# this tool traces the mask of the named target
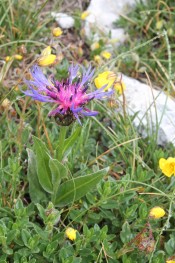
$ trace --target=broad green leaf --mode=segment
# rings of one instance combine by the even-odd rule
[[[34,203],[36,203],[47,200],[46,194],[43,190],[38,180],[37,174],[36,157],[33,151],[29,149],[27,149],[28,157],[28,169],[27,173],[29,184],[29,191],[31,199]]]
[[[54,193],[56,193],[60,184],[62,178],[67,177],[68,172],[66,167],[61,163],[58,160],[50,158],[49,163],[50,170],[52,175],[52,179],[53,189]]]
[[[48,192],[48,193],[52,193],[53,189],[53,187],[51,181],[51,172],[49,168],[49,161],[50,157],[46,146],[45,145],[41,140],[34,136],[33,135],[34,142],[34,146],[36,153],[37,171],[38,178],[39,182],[44,190]]]
[[[70,137],[65,140],[64,144],[63,153],[64,153],[71,148],[72,148],[78,137],[81,130],[81,127],[78,127],[75,131]]]
[[[56,206],[63,206],[75,201],[81,198],[82,197],[96,185],[107,173],[109,169],[107,168],[106,168],[94,173],[84,176],[78,177],[74,179],[74,178],[60,185],[59,190],[56,196],[55,203]]]

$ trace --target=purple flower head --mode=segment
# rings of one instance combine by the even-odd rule
[[[100,100],[105,99],[113,93],[113,91],[104,92],[105,86],[93,92],[87,93],[86,92],[88,89],[88,83],[93,76],[94,72],[90,66],[87,70],[83,69],[83,71],[81,79],[77,77],[77,74],[80,69],[78,65],[71,65],[69,69],[69,75],[68,79],[60,82],[54,79],[50,80],[45,77],[40,68],[35,64],[31,69],[32,80],[24,80],[28,87],[27,91],[23,91],[24,94],[31,97],[35,100],[43,102],[48,102],[56,104],[56,108],[49,113],[49,116],[54,116],[59,124],[65,126],[70,125],[73,121],[77,119],[81,125],[80,118],[84,116],[94,116],[99,113],[96,111],[92,111],[85,106],[93,99],[98,99]]]

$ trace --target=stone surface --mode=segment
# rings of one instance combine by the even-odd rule
[[[74,20],[71,16],[64,13],[58,13],[52,12],[51,14],[54,19],[55,19],[59,26],[63,29],[68,29],[74,26]]]
[[[121,13],[122,14],[126,14],[134,3],[135,3],[135,0],[122,0],[118,1],[114,0],[91,0],[90,4],[87,10],[89,12],[89,16],[86,18],[85,29],[86,36],[91,39],[96,40],[102,35],[111,33],[111,38],[116,39],[116,42],[120,43],[124,41],[126,37],[122,28],[118,28],[116,29],[113,24],[115,21],[119,19]],[[94,33],[94,28],[95,30],[95,36]]]
[[[175,146],[175,100],[170,97],[162,91],[153,88],[139,81],[124,75],[123,74],[122,79],[126,85],[126,89],[124,92],[126,100],[126,108],[129,115],[131,116],[137,113],[137,114],[133,122],[136,127],[143,137],[151,136],[157,132],[158,132],[157,137],[157,144],[164,146],[171,141]],[[120,97],[121,102],[123,97]]]

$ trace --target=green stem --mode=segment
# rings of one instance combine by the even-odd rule
[[[58,161],[61,161],[63,157],[63,153],[65,138],[66,138],[67,128],[66,126],[62,126],[60,127],[59,140],[58,153],[57,157]]]

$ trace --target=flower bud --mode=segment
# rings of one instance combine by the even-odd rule
[[[62,31],[60,27],[56,27],[58,28],[54,28],[52,31],[52,33],[54,37],[58,37],[62,35],[63,32]]]

